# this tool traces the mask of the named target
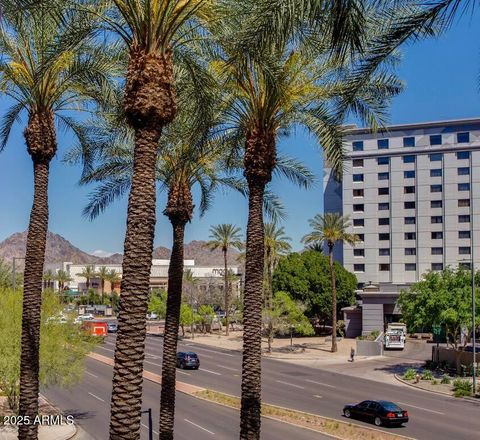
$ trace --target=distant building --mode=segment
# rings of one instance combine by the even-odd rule
[[[479,263],[480,220],[480,119],[464,119],[388,126],[385,131],[374,133],[369,129],[348,128],[346,139],[347,161],[342,182],[336,181],[327,162],[324,177],[324,212],[337,212],[349,216],[352,222],[352,230],[360,239],[360,243],[353,248],[347,245],[339,245],[335,251],[335,258],[358,277],[359,289],[371,283],[379,288],[376,292],[359,291],[359,296],[363,298],[363,333],[376,329],[383,331],[384,323],[398,318],[399,311],[392,308],[401,289],[419,280],[427,271],[439,271],[446,267],[462,265],[469,268],[472,257],[477,268]],[[358,315],[358,311],[345,310],[346,314]]]

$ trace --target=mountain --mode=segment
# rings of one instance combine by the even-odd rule
[[[105,257],[100,257],[89,254],[74,246],[70,242],[60,235],[48,231],[46,251],[45,264],[59,263],[67,261],[79,264],[121,264],[123,255],[118,253]],[[210,266],[219,266],[223,265],[223,256],[221,250],[211,251],[204,247],[206,241],[192,241],[184,246],[185,259],[194,259],[197,265]],[[15,233],[0,243],[0,258],[8,262],[12,262],[12,257],[25,257],[27,231],[19,233]],[[153,258],[158,259],[169,259],[171,251],[167,248],[161,246],[154,249]],[[230,250],[228,257],[229,264],[236,265],[241,265],[236,259],[240,253],[234,250]],[[19,262],[19,266],[23,267],[23,262]]]

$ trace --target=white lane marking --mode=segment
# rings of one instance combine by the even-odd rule
[[[206,432],[210,433],[211,435],[215,435],[215,433],[195,423],[187,419],[184,419],[186,422],[191,424],[200,429],[201,429]]]
[[[202,368],[202,369],[199,370],[202,371],[212,374],[217,375],[221,375],[221,373],[216,372]]]
[[[399,404],[411,407],[422,410],[427,412],[434,413],[440,415],[444,415],[444,413],[442,412],[437,411],[428,409],[421,407],[417,406],[402,402],[398,402],[398,404]]]
[[[85,373],[93,377],[98,378],[98,376],[92,373],[87,370],[85,370]]]
[[[221,368],[237,372],[239,371],[238,369],[225,366],[224,365],[216,364],[216,366]]]
[[[104,341],[104,343],[112,346],[116,346],[114,345],[116,344],[108,341]]]
[[[298,385],[283,381],[279,380],[276,380],[277,383],[279,383],[290,386],[301,389],[306,389],[303,387]]]
[[[336,388],[337,387],[329,384],[324,383],[311,380],[306,379],[305,381],[310,383],[314,383],[315,384],[324,386],[332,388]]]
[[[149,364],[162,368],[162,365],[157,363],[146,360],[145,359],[144,363]],[[184,375],[190,376],[191,374],[177,369],[177,372]]]
[[[105,402],[105,400],[101,398],[90,392],[88,392],[89,395],[102,402]]]
[[[313,397],[318,398],[322,398],[322,396],[320,395],[313,395]]]
[[[141,422],[141,426],[147,429],[148,431],[149,427],[148,426],[142,423]],[[159,435],[160,434],[156,431],[152,429],[152,431],[155,435]]]
[[[146,351],[145,357],[149,359],[159,359],[159,356],[153,355],[147,352]]]
[[[233,356],[235,355],[227,353],[219,351],[202,348],[201,348],[194,344],[184,344],[187,346],[195,346],[197,350],[203,351],[210,352],[227,356],[231,357],[235,357]]]
[[[113,352],[115,351],[101,346],[97,347],[99,348],[107,351]]]

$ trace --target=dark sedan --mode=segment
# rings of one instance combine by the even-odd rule
[[[200,365],[200,362],[198,357],[196,353],[192,352],[178,352],[177,355],[177,359],[176,363],[179,368],[183,369],[187,368],[198,369]]]
[[[377,401],[367,400],[357,404],[345,405],[343,412],[345,417],[350,418],[357,418],[372,422],[377,426],[386,425],[394,426],[395,425],[399,426],[400,425],[408,422],[408,412],[402,409],[394,403],[382,400]]]

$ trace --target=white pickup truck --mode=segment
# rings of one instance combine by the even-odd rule
[[[387,349],[399,349],[403,350],[405,343],[407,332],[406,324],[402,323],[389,323],[385,332],[384,341],[384,347]]]

